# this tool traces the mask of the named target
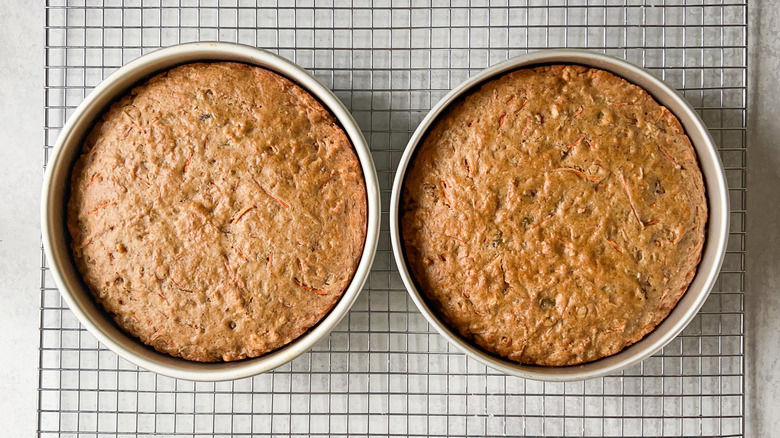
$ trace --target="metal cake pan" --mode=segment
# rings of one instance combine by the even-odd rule
[[[402,279],[413,301],[432,326],[449,341],[469,356],[490,367],[510,375],[542,381],[575,381],[604,376],[618,372],[653,355],[679,334],[695,316],[707,298],[717,278],[725,255],[728,238],[729,220],[728,193],[725,174],[716,146],[700,117],[688,102],[675,90],[640,67],[618,58],[585,50],[560,49],[539,51],[516,57],[484,70],[455,88],[437,103],[423,120],[412,136],[401,158],[395,177],[390,200],[390,228],[393,252]],[[488,81],[512,70],[545,64],[576,64],[606,70],[643,88],[680,120],[697,153],[703,176],[708,201],[709,215],[702,258],[696,274],[687,291],[666,319],[641,340],[614,355],[580,365],[560,367],[548,367],[515,363],[480,349],[449,328],[441,318],[433,311],[417,288],[405,260],[400,233],[400,193],[408,167],[418,146],[433,123],[442,112],[461,96]]]
[[[176,378],[201,381],[217,381],[243,378],[267,371],[286,363],[308,350],[317,342],[326,336],[347,313],[358,296],[371,268],[378,242],[380,223],[380,195],[377,176],[370,152],[361,131],[351,115],[336,96],[315,78],[293,63],[269,52],[249,46],[230,43],[200,42],[167,47],[143,56],[122,67],[97,86],[78,107],[62,129],[48,162],[42,188],[42,238],[49,266],[61,294],[70,309],[87,329],[101,342],[120,356],[145,369]],[[80,154],[83,139],[98,118],[112,103],[135,85],[155,74],[182,64],[202,61],[235,61],[262,67],[286,77],[301,86],[320,101],[336,118],[344,129],[356,151],[365,181],[367,196],[367,235],[362,255],[351,283],[339,301],[329,314],[303,335],[288,345],[260,357],[233,362],[207,363],[192,362],[155,351],[120,329],[93,299],[83,282],[72,260],[66,223],[66,210],[72,166]]]

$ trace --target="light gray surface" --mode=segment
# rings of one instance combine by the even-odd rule
[[[749,50],[749,109],[748,178],[749,196],[747,202],[747,243],[748,247],[747,266],[746,328],[747,336],[747,400],[748,418],[746,431],[748,436],[761,437],[778,436],[780,432],[780,239],[778,231],[780,227],[780,9],[776,0],[762,0],[753,5],[750,12],[752,29]]]
[[[41,185],[41,177],[43,130],[43,2],[3,1],[0,5],[0,162],[4,166],[0,176],[0,301],[1,305],[0,338],[0,436],[32,436],[36,428],[36,392],[38,372],[40,256],[39,194]]]
[[[0,421],[4,436],[30,436],[35,432],[36,405],[39,285],[40,266],[38,205],[41,173],[43,54],[42,3],[13,0],[0,3],[0,151],[0,161],[5,165],[0,177],[0,298],[3,304],[3,315],[0,319],[0,350],[3,354],[0,384]],[[763,0],[751,4],[750,70],[751,74],[749,166],[748,233],[748,349],[748,406],[747,431],[749,436],[773,436],[780,428],[780,317],[780,252],[777,228],[780,199],[780,96],[780,14],[775,0]]]

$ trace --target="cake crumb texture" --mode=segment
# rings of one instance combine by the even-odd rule
[[[363,250],[366,234],[366,188],[355,151],[333,116],[313,97],[293,82],[265,69],[237,63],[216,62],[182,65],[154,77],[115,103],[89,133],[73,172],[67,219],[74,259],[90,291],[121,328],[159,351],[194,361],[230,361],[262,355],[294,340],[324,318],[350,284]]]
[[[571,65],[554,65],[516,70],[488,82],[450,106],[432,126],[413,159],[402,187],[401,226],[405,256],[415,281],[428,302],[450,327],[483,349],[516,362],[549,366],[577,365],[614,354],[647,335],[670,313],[693,279],[702,252],[707,216],[705,191],[695,152],[678,119],[644,90],[606,71]]]

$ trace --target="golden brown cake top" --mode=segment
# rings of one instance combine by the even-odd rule
[[[67,219],[75,260],[88,288],[122,328],[159,351],[197,361],[234,360],[261,355],[291,342],[323,318],[348,287],[361,256],[366,234],[366,192],[358,159],[343,130],[321,104],[293,82],[267,70],[242,64],[221,62],[183,65],[154,77],[114,104],[90,133],[73,172]]]
[[[665,318],[692,281],[702,250],[707,211],[703,181],[694,151],[678,120],[641,88],[605,71],[570,65],[557,65],[517,70],[486,83],[447,109],[432,126],[409,168],[402,190],[402,234],[406,258],[421,292],[449,325],[484,349],[517,362],[553,366],[578,364],[614,354],[643,337]]]

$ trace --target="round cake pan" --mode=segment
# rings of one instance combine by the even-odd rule
[[[392,245],[396,262],[404,284],[420,311],[438,332],[469,356],[490,367],[510,375],[542,381],[566,381],[581,380],[613,374],[645,359],[661,349],[683,330],[701,308],[716,280],[726,252],[729,222],[728,195],[724,170],[712,139],[699,116],[687,101],[672,88],[643,69],[621,59],[585,50],[559,49],[539,51],[516,57],[487,69],[453,89],[428,113],[412,136],[401,159],[396,173],[390,201],[390,226]],[[580,365],[561,367],[549,367],[519,364],[489,353],[477,347],[449,328],[429,305],[415,284],[404,256],[400,233],[400,194],[407,170],[416,150],[434,121],[458,98],[486,82],[512,70],[548,64],[576,64],[606,70],[643,88],[680,120],[696,151],[702,171],[708,200],[709,214],[705,245],[698,270],[690,286],[668,317],[643,339],[614,355]]]
[[[309,349],[328,334],[347,313],[359,294],[366,280],[376,252],[380,225],[380,195],[377,177],[369,149],[361,132],[353,118],[337,97],[315,78],[293,63],[269,52],[248,46],[228,43],[200,42],[179,45],[161,49],[136,59],[118,70],[97,86],[76,110],[62,129],[47,165],[42,192],[42,238],[50,269],[62,295],[71,310],[88,330],[101,342],[120,356],[145,369],[176,378],[203,381],[216,381],[242,378],[265,372],[288,362]],[[69,236],[66,225],[66,210],[72,166],[80,154],[83,139],[99,116],[117,99],[135,85],[155,74],[182,64],[203,61],[233,61],[259,66],[275,72],[295,82],[317,98],[337,119],[347,134],[358,156],[365,181],[367,196],[367,233],[364,248],[352,282],[329,314],[302,336],[284,347],[260,357],[233,362],[199,363],[173,357],[153,350],[121,330],[93,299],[83,282],[74,264],[69,246]]]

